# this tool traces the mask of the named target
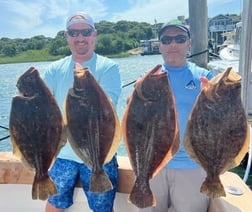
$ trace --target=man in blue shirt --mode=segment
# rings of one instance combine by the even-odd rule
[[[53,62],[45,74],[44,79],[51,90],[58,103],[59,106],[63,112],[63,104],[67,95],[69,88],[73,86],[75,64],[78,63],[84,67],[88,67],[92,74],[109,97],[115,108],[118,101],[119,96],[121,92],[121,82],[118,64],[108,58],[98,55],[94,51],[97,34],[93,20],[88,14],[82,13],[77,13],[68,18],[66,25],[66,36],[72,55],[66,57],[55,62]],[[109,212],[113,211],[113,203],[117,189],[118,179],[118,167],[116,158],[114,156],[111,161],[104,165],[104,170],[109,177],[113,185],[113,189],[110,190],[103,193],[93,193],[88,191],[91,171],[75,153],[68,142],[67,142],[65,146],[61,149],[53,166],[50,171],[50,175],[55,182],[58,192],[57,194],[49,198],[46,207],[46,212],[61,212],[73,204],[73,193],[78,175],[79,175],[90,207],[93,211],[98,212],[98,211]]]
[[[186,152],[183,144],[184,140],[184,135],[188,117],[191,111],[195,101],[201,89],[201,78],[210,79],[213,77],[213,73],[200,67],[193,63],[187,61],[186,56],[189,50],[191,43],[189,28],[187,26],[178,24],[164,24],[159,31],[159,36],[160,44],[159,49],[162,55],[164,62],[162,70],[168,72],[168,77],[170,81],[175,99],[177,111],[180,134],[180,149],[166,166],[154,178],[150,180],[150,185],[156,199],[156,206],[143,209],[139,209],[139,211],[146,212],[162,212],[167,211],[172,212],[206,212],[208,207],[209,202],[208,197],[204,194],[200,193],[200,187],[206,175],[203,169],[193,160],[189,156]]]

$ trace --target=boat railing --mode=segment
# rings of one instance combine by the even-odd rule
[[[246,169],[244,174],[243,181],[246,183],[248,179],[250,171],[251,171],[252,155],[252,137],[251,132],[252,134],[251,126],[250,124],[250,142],[248,154],[248,159]]]

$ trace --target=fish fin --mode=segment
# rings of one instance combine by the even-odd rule
[[[16,142],[14,142],[14,138],[12,138],[12,148],[13,146],[12,150],[13,149],[12,151],[14,156],[22,162],[23,166],[31,171],[34,171],[34,167],[31,166],[24,157],[22,153],[19,149],[17,145],[16,146]]]
[[[237,166],[240,165],[241,161],[242,161],[246,154],[249,150],[250,136],[250,126],[248,122],[247,123],[247,132],[245,140],[243,145],[239,153],[235,158],[234,160],[233,167],[230,168],[233,168]]]
[[[113,187],[113,186],[110,180],[102,168],[101,170],[93,172],[92,173],[89,187],[89,191],[92,192],[97,193],[101,193],[112,189]]]
[[[216,180],[211,180],[207,177],[203,183],[202,183],[200,191],[203,193],[204,193],[211,198],[218,198],[222,196],[226,196],[226,194],[224,188],[222,184],[219,176],[214,179]]]
[[[177,128],[176,132],[175,135],[176,133],[172,148],[171,152],[172,150],[172,155],[174,156],[177,152],[179,150],[180,144],[180,135],[178,127]]]
[[[63,112],[61,113],[63,113],[62,117],[63,121],[63,125],[66,126],[67,126],[67,120],[66,107],[66,100],[64,100],[63,105]]]
[[[23,156],[21,152],[18,147],[15,137],[12,132],[13,132],[15,131],[15,127],[11,126],[10,127],[10,132],[11,130],[10,137],[12,145],[12,151],[13,155],[19,159],[20,161]]]
[[[23,157],[21,152],[16,144],[16,142],[13,142],[13,138],[12,141],[12,149],[13,155],[19,159],[21,159]]]
[[[58,145],[57,150],[56,150],[50,166],[49,168],[51,168],[54,163],[54,162],[56,159],[56,158],[60,151],[62,147],[66,144],[67,140],[67,126],[63,124],[62,128],[62,132],[59,144]]]
[[[120,143],[121,133],[121,131],[120,122],[116,112],[115,111],[112,105],[111,106],[113,109],[113,111],[115,119],[115,131],[113,141],[109,151],[105,159],[104,163],[107,163],[112,159],[116,152]]]
[[[128,106],[127,106],[123,114],[121,122],[121,137],[122,141],[124,144],[128,153],[129,153],[129,151],[127,139],[127,132],[126,134],[127,130],[127,120],[128,116],[127,116],[129,108]],[[130,99],[131,99],[130,101],[132,100],[132,96]],[[128,102],[127,104],[129,105],[130,103]]]
[[[171,147],[167,153],[164,157],[163,159],[155,170],[152,175],[152,178],[156,176],[160,171],[162,169],[166,166],[169,161],[173,158],[174,154],[173,150],[172,152],[173,146],[171,146]]]
[[[54,183],[48,175],[42,178],[43,179],[38,179],[38,178],[35,174],[34,181],[32,187],[32,198],[33,200],[37,199],[44,200],[49,199],[47,198],[57,193],[57,190],[54,184]]]
[[[173,157],[179,149],[180,143],[180,139],[178,127],[176,127],[176,130],[174,140],[172,145],[164,158],[158,167],[153,174],[152,177],[156,176],[160,171],[162,168],[166,166],[166,165]]]
[[[197,157],[197,156],[192,146],[192,144],[187,132],[187,129],[184,137],[184,147],[188,155],[196,162],[200,164],[201,164]]]
[[[90,167],[93,167],[93,164],[89,156],[88,156],[86,151],[81,151],[81,150],[78,146],[74,140],[72,135],[68,129],[67,133],[68,131],[68,140],[71,146],[71,147],[75,153],[84,163],[85,164]]]
[[[135,184],[134,185],[130,193],[128,198],[129,202],[130,202],[139,208],[144,208],[154,206],[156,205],[156,201],[150,188],[149,181],[144,181],[139,179],[141,178],[136,178]]]
[[[68,133],[67,131],[67,127],[63,122],[62,124],[62,129],[60,141],[58,147],[56,151],[55,156],[56,157],[63,146],[66,144],[67,140]]]

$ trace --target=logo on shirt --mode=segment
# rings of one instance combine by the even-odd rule
[[[185,87],[185,88],[190,89],[196,89],[196,86],[193,80],[191,80]]]

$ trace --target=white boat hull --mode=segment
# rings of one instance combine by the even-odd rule
[[[31,184],[0,184],[0,195],[1,199],[0,204],[0,211],[17,212],[17,211],[33,212],[37,211],[38,212],[45,210],[46,201],[36,200],[31,200]],[[87,200],[81,188],[76,188],[74,195],[74,204],[69,208],[64,211],[69,212],[92,212],[88,206]],[[121,193],[117,193],[114,206],[114,211],[127,212],[137,212],[137,208],[132,204],[128,203],[127,198],[128,198],[128,194]]]
[[[229,45],[221,50],[220,49],[219,55],[222,60],[233,61],[239,61],[239,53],[240,49],[236,46],[232,44]]]
[[[36,200],[32,200],[31,193],[33,177],[33,173],[29,172],[11,153],[0,153],[0,211],[3,212],[12,212],[23,211],[28,212],[41,211],[45,211],[46,201]],[[252,200],[252,192],[242,179],[236,174],[231,172],[227,172],[221,176],[221,180],[224,186],[225,187],[232,186],[232,188],[239,188],[243,193],[239,195],[236,195],[226,192],[227,196],[216,199],[210,203],[208,212],[251,212],[252,208],[251,202]],[[128,202],[128,195],[134,183],[134,175],[127,157],[118,157],[119,167],[119,185],[114,204],[114,212],[137,212],[139,208]],[[91,212],[88,206],[87,200],[81,188],[80,187],[76,187],[73,206],[64,211],[69,212]]]

